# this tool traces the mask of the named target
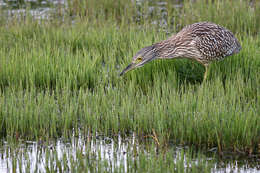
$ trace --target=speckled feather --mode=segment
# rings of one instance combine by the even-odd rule
[[[240,51],[241,47],[238,41],[232,33],[232,32],[223,27],[213,23],[207,22],[199,22],[201,23],[196,23],[189,25],[185,27],[179,32],[175,35],[172,36],[166,40],[160,42],[153,45],[155,54],[161,58],[173,58],[184,57],[194,59],[207,66],[211,61],[216,60],[220,60],[227,56],[231,55]]]
[[[220,60],[227,56],[240,52],[241,47],[238,41],[232,33],[232,32],[216,24],[208,22],[201,22],[199,23],[195,23],[184,27],[181,31],[167,39],[149,46],[145,47],[138,51],[132,59],[132,63],[127,66],[120,74],[120,76],[131,70],[136,68],[141,67],[145,64],[155,59],[161,58],[165,59],[180,58],[187,58],[195,60],[199,62],[205,66],[204,80],[206,79],[208,66],[212,60]]]

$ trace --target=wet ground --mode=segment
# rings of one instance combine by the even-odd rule
[[[134,157],[132,153],[144,152],[149,158],[150,154],[144,147],[144,145],[140,144],[134,135],[126,138],[119,136],[115,139],[99,135],[95,135],[95,137],[88,138],[78,137],[73,137],[72,139],[65,141],[61,139],[54,141],[50,141],[47,143],[43,141],[40,142],[32,141],[21,142],[20,144],[11,144],[4,142],[0,149],[0,172],[11,172],[16,170],[18,172],[47,172],[48,169],[58,167],[63,171],[72,169],[71,166],[75,163],[82,162],[79,155],[84,159],[94,159],[98,162],[106,162],[108,165],[108,171],[116,169],[120,167],[124,169],[124,172],[128,172],[128,159]],[[237,159],[231,158],[223,160],[219,159],[213,152],[207,152],[205,159],[207,161],[213,162],[212,172],[245,172],[256,173],[260,171],[260,166],[257,159],[250,161],[246,159]],[[174,150],[172,164],[176,163],[180,158],[183,151],[187,150],[187,147],[172,146],[168,149]],[[192,158],[192,162],[196,164],[199,161],[195,158]],[[185,167],[189,167],[189,163],[185,163]],[[186,156],[187,157],[184,153],[184,161]]]

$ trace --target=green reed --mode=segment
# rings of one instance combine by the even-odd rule
[[[241,2],[234,10],[250,16],[248,20],[231,15],[224,24],[223,18],[229,15],[227,7],[234,5],[230,2],[219,2],[215,4],[209,1],[208,8],[202,8],[202,2],[196,3],[191,7],[189,2],[185,2],[183,9],[177,13],[181,16],[177,21],[176,25],[170,26],[170,17],[176,18],[173,13],[169,13],[169,31],[178,31],[178,23],[182,25],[201,20],[208,20],[223,24],[235,32],[243,47],[240,53],[210,66],[209,78],[205,83],[201,83],[204,68],[197,63],[186,60],[157,60],[122,77],[117,76],[121,70],[131,61],[131,57],[141,48],[168,37],[167,33],[156,25],[152,25],[147,21],[138,24],[133,20],[128,20],[129,16],[122,14],[120,21],[116,20],[117,14],[103,15],[108,18],[99,18],[98,14],[91,16],[80,15],[74,19],[74,24],[69,24],[70,20],[66,18],[62,24],[57,18],[53,21],[35,21],[31,18],[21,21],[15,19],[0,27],[0,55],[1,59],[0,74],[0,116],[1,138],[34,139],[56,138],[62,136],[69,137],[73,130],[77,132],[98,131],[108,135],[122,133],[126,134],[136,132],[140,137],[154,135],[154,131],[161,145],[172,141],[179,144],[192,145],[199,147],[213,147],[217,146],[220,151],[225,150],[252,152],[257,152],[260,135],[260,117],[259,98],[260,71],[259,48],[260,43],[258,25],[259,14]],[[214,5],[223,13],[216,14],[213,9]],[[200,9],[204,9],[203,13],[198,13]],[[192,10],[186,10],[189,6]]]

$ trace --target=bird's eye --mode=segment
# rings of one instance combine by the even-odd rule
[[[136,63],[138,63],[142,61],[142,57],[138,57],[136,60]]]

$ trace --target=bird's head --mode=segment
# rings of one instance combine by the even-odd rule
[[[137,52],[135,56],[133,57],[132,61],[133,62],[129,64],[120,74],[120,76],[121,76],[127,72],[136,68],[142,67],[145,64],[156,58],[157,58],[156,50],[154,45],[150,46],[144,48]]]

